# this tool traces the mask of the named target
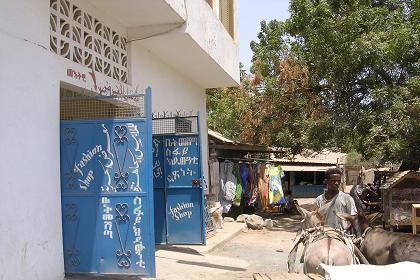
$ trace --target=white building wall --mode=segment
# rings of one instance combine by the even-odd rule
[[[1,134],[0,141],[2,159],[0,160],[2,200],[0,208],[0,279],[37,280],[62,279],[64,275],[62,242],[60,190],[59,103],[60,81],[72,82],[66,75],[66,68],[74,68],[75,64],[49,51],[49,1],[41,0],[0,0],[0,64],[0,127]],[[131,80],[133,86],[152,86],[153,111],[195,110],[201,113],[201,132],[204,174],[207,174],[207,128],[205,119],[206,103],[205,89],[181,75],[144,49],[133,45],[130,50],[131,60]]]
[[[1,1],[0,3],[0,104],[1,158],[0,162],[2,199],[0,206],[1,217],[0,222],[0,279],[35,280],[62,279],[64,274],[63,269],[59,167],[59,80],[55,71],[59,66],[49,50],[49,1]]]
[[[130,68],[131,77],[133,85],[138,85],[142,88],[149,86],[152,88],[152,108],[153,112],[162,112],[167,111],[176,113],[176,109],[185,112],[199,112],[200,116],[200,122],[203,172],[204,176],[208,179],[208,144],[207,133],[206,110],[206,98],[205,89],[196,84],[192,81],[180,75],[172,68],[148,51],[137,44],[133,42],[130,48],[131,63]]]
[[[217,17],[208,17],[207,14],[208,4],[203,1],[199,1],[189,0],[188,5],[188,10],[192,12],[188,12],[189,19],[187,22],[186,32],[190,34],[200,45],[203,50],[207,53],[220,65],[224,65],[227,73],[233,77],[237,77],[239,81],[239,73],[238,69],[239,65],[239,47],[231,48],[232,38],[226,30],[223,25]],[[204,22],[201,25],[193,24],[195,22],[200,22],[200,20]],[[227,43],[227,48],[223,47],[222,43]],[[238,42],[234,40],[233,44],[237,46]],[[202,20],[204,17],[205,21]]]
[[[52,71],[51,56],[46,50],[0,32],[0,41],[8,44],[0,44],[0,61],[4,67],[0,67],[0,117],[2,121],[0,125],[1,136],[0,140],[2,159],[0,163],[2,178],[1,188],[3,193],[0,209],[2,214],[0,226],[0,279],[59,279],[63,274],[63,261],[61,227],[59,165],[59,103],[58,94],[59,84]]]

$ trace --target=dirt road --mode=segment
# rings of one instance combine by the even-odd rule
[[[266,230],[256,231],[250,230],[241,234],[220,248],[219,248],[211,253],[215,255],[242,259],[249,263],[248,271],[263,272],[269,273],[281,271],[286,273],[287,269],[286,265],[288,253],[289,251],[297,230],[297,224],[296,220],[289,218],[281,218],[275,220],[275,227],[271,230]]]
[[[287,259],[293,240],[300,225],[300,216],[296,215],[292,216],[288,215],[274,214],[276,215],[265,215],[265,218],[271,218],[274,222],[274,227],[270,230],[246,230],[222,246],[209,253],[201,254],[192,250],[187,250],[175,252],[160,252],[157,258],[158,279],[228,279],[253,279],[253,273],[266,273],[274,279],[306,279],[303,277],[284,278],[287,276]],[[306,207],[312,204],[312,200],[301,200],[299,204]]]

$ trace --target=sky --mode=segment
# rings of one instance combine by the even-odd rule
[[[257,35],[260,30],[260,22],[263,20],[269,21],[273,19],[281,20],[282,21],[288,18],[290,14],[288,10],[289,0],[238,0],[239,12],[239,40],[240,62],[244,65],[244,69],[248,72],[251,65],[252,53],[249,45],[251,41],[257,39]]]

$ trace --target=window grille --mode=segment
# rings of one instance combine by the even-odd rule
[[[184,116],[170,115],[168,116],[162,116],[158,117],[154,116],[152,120],[152,131],[153,135],[172,134],[198,134],[198,116]]]
[[[184,118],[180,118],[178,117],[176,118],[175,119],[175,132],[178,133],[191,133],[192,131],[192,120]]]
[[[60,91],[60,119],[63,120],[89,119],[108,118],[114,119],[123,118],[145,118],[145,95],[141,94],[128,96],[106,96],[78,93],[67,89],[61,88]]]
[[[99,72],[119,81],[127,83],[127,39],[117,32],[104,24],[90,14],[85,12],[69,0],[50,0],[50,50],[61,56]]]
[[[234,18],[233,11],[234,13],[233,5],[233,1],[231,0],[220,0],[219,5],[219,17],[221,22],[233,39],[234,37]]]

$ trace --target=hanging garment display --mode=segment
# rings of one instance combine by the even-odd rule
[[[249,175],[250,175],[248,166],[250,165],[242,162],[240,165],[240,175],[242,179],[242,192],[244,196],[249,197]]]
[[[220,165],[220,172],[219,170],[220,179],[221,193],[220,200],[223,207],[223,213],[228,213],[232,205],[235,196],[237,181],[236,177],[232,173],[234,165],[232,162],[221,162]]]
[[[248,205],[254,205],[257,199],[258,188],[257,187],[258,177],[257,179],[258,170],[258,166],[254,164],[251,164],[249,167],[249,178],[248,182],[249,196]]]
[[[274,204],[285,203],[283,191],[281,182],[281,178],[285,175],[284,174],[280,166],[275,166],[271,165],[268,167],[269,181],[269,202],[272,206]]]
[[[258,185],[261,207],[263,209],[267,208],[269,205],[269,186],[268,169],[266,165],[264,164],[260,164],[258,168],[259,172],[259,176]]]
[[[240,206],[242,196],[242,192],[243,184],[242,179],[240,173],[240,169],[239,165],[235,164],[233,168],[233,174],[236,178],[236,187],[235,196],[233,200],[233,205],[238,206]]]

